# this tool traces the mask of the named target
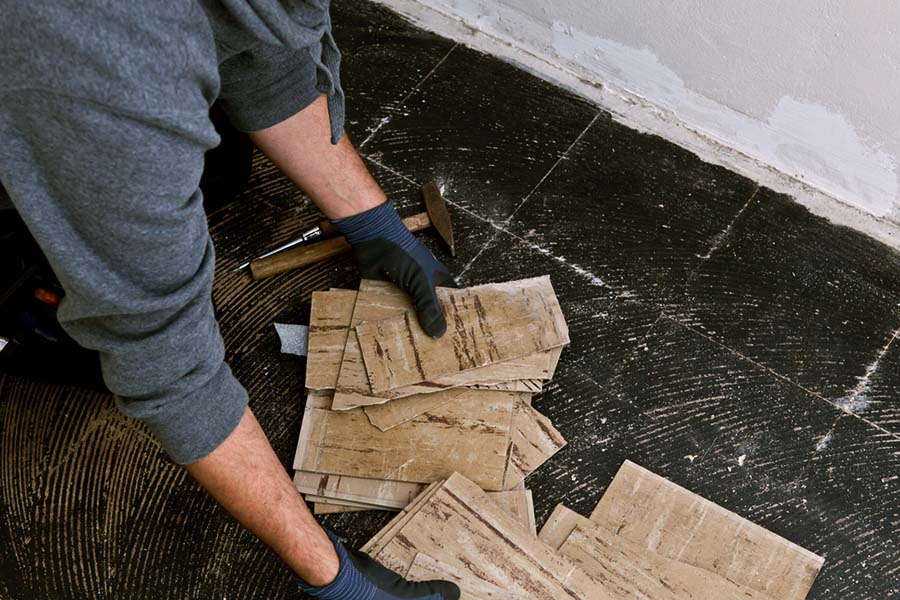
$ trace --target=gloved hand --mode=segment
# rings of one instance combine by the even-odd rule
[[[419,322],[425,332],[432,337],[440,337],[446,332],[446,322],[435,293],[435,285],[453,286],[453,281],[446,267],[410,233],[394,209],[392,201],[388,200],[383,204],[359,214],[331,221],[352,246],[357,259],[361,275],[365,278],[391,281],[409,293],[414,302]]]
[[[321,600],[458,600],[460,596],[459,588],[453,583],[442,581],[410,582],[394,572],[384,567],[365,554],[345,547],[338,537],[332,532],[326,529],[326,533],[333,543],[339,559],[339,571],[335,580],[326,586],[319,588],[313,588],[298,580],[298,585],[301,590]]]

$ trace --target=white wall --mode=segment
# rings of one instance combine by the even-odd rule
[[[580,89],[603,88],[595,95],[625,115],[636,102],[647,115],[625,116],[694,150],[705,145],[714,153],[731,152],[734,156],[721,162],[744,163],[744,171],[767,180],[766,169],[803,183],[797,187],[862,210],[884,224],[900,224],[900,4],[887,0],[627,0],[380,0],[428,27],[448,32],[441,19],[465,23],[460,34],[472,45],[510,57],[546,76],[573,80]],[[520,60],[502,46],[518,51]],[[493,39],[486,48],[481,38]]]

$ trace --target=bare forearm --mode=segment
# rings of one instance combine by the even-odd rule
[[[321,586],[333,580],[338,571],[338,559],[331,542],[309,511],[274,452],[249,407],[238,426],[220,446],[207,456],[185,467],[188,472],[240,523],[276,552],[297,575],[312,585]]]
[[[315,102],[295,115],[271,127],[250,134],[251,139],[270,159],[281,170],[302,190],[306,193],[326,216],[333,219],[350,216],[377,206],[386,200],[386,196],[369,172],[361,158],[346,135],[334,146],[330,140],[330,124],[324,95]]]

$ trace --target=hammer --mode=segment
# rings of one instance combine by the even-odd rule
[[[262,257],[251,262],[250,269],[254,280],[258,280],[301,267],[311,265],[344,253],[352,249],[343,236],[339,236],[315,243],[291,248],[270,256]],[[404,225],[413,233],[433,226],[442,240],[446,243],[452,256],[456,255],[450,216],[437,184],[430,182],[421,187],[420,192],[423,198],[426,210],[403,219]],[[328,221],[323,221],[319,226],[318,236],[329,235],[335,231]]]

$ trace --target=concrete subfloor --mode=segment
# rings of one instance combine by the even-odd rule
[[[585,513],[591,509],[624,459],[630,459],[827,558],[810,598],[843,600],[900,598],[900,260],[900,255],[853,231],[831,225],[784,197],[662,140],[627,129],[590,104],[506,64],[411,26],[389,11],[361,0],[346,0],[333,6],[336,37],[344,52],[343,79],[348,98],[348,131],[384,188],[405,211],[413,208],[417,185],[437,178],[452,205],[459,255],[451,260],[430,235],[425,238],[465,285],[550,274],[571,326],[572,346],[564,353],[556,379],[534,403],[569,439],[569,445],[529,479],[540,524],[558,501]],[[298,598],[288,574],[268,550],[229,519],[165,456],[143,426],[118,415],[108,394],[5,377],[0,384],[0,598]],[[239,199],[209,215],[218,254],[214,298],[233,371],[250,392],[252,406],[285,466],[290,466],[303,406],[304,359],[281,354],[272,321],[306,323],[312,290],[355,286],[359,278],[349,257],[257,283],[233,269],[247,258],[291,238],[318,219],[314,206],[259,155],[249,185]],[[359,513],[323,519],[354,544],[362,543],[391,517],[386,513]]]

